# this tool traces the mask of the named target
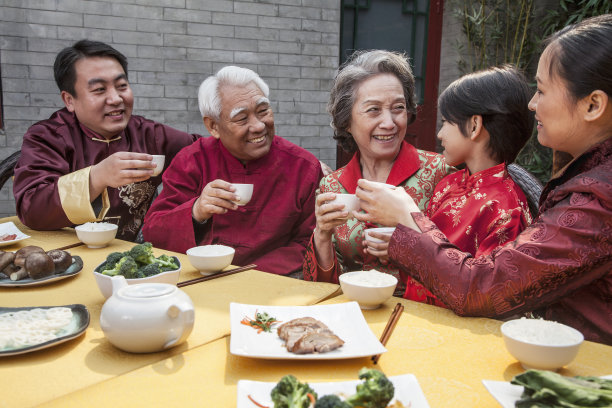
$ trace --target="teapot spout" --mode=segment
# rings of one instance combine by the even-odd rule
[[[118,291],[120,289],[124,287],[128,286],[128,284],[124,276],[120,275],[116,275],[111,278],[112,290],[113,295],[115,295]]]

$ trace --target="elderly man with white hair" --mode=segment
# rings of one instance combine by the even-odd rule
[[[306,248],[315,225],[314,207],[315,191],[323,174],[318,159],[306,150],[275,135],[274,118],[268,97],[269,89],[266,83],[252,70],[229,65],[204,81],[199,88],[199,107],[206,127],[212,136],[201,139],[178,154],[164,174],[163,181],[164,188],[146,216],[143,231],[144,238],[158,247],[181,252],[198,245],[221,244],[235,248],[236,252],[233,263],[239,265],[254,263],[259,270],[285,275],[300,273]],[[239,198],[233,183],[254,184],[252,199],[244,206],[236,205]]]

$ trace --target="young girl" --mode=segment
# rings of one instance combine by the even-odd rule
[[[461,250],[478,256],[489,253],[494,249],[514,239],[531,221],[527,200],[519,187],[509,175],[505,165],[511,163],[530,136],[534,123],[533,116],[527,106],[531,92],[523,75],[511,65],[469,74],[455,81],[440,95],[438,103],[443,121],[443,125],[438,134],[447,164],[454,166],[465,164],[465,168],[444,178],[436,186],[426,214],[447,237],[454,244]],[[406,284],[404,298],[445,306],[419,284],[412,284]],[[369,242],[366,251],[379,256],[386,256],[387,243],[375,244]]]
[[[527,200],[521,189],[509,175],[505,165],[512,163],[530,136],[533,129],[534,119],[527,106],[531,93],[525,78],[512,66],[504,66],[467,75],[452,83],[440,96],[439,103],[443,124],[438,136],[444,149],[443,153],[449,165],[456,166],[464,163],[466,168],[443,179],[436,187],[426,214],[445,234],[449,240],[463,251],[477,256],[490,253],[495,248],[513,240],[531,221]]]

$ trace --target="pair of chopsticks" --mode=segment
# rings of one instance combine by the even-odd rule
[[[83,242],[79,242],[74,244],[73,244],[58,248],[55,249],[60,250],[65,250],[76,247],[83,245],[85,244]]]
[[[220,273],[201,277],[181,282],[177,283],[177,287],[182,287],[206,281],[223,277],[231,275],[240,272],[256,268],[257,265],[253,264],[251,264],[241,267],[234,268]]]
[[[404,309],[404,307],[401,303],[397,303],[393,311],[381,336],[380,341],[384,347],[387,343]],[[382,354],[378,354],[371,357],[373,363],[376,365],[381,355]]]

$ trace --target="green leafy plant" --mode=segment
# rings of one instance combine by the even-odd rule
[[[612,12],[612,3],[608,0],[558,0],[557,4],[547,4],[547,8],[537,7],[536,0],[451,0],[450,4],[454,15],[460,20],[465,37],[457,40],[456,47],[461,57],[457,62],[460,72],[464,74],[506,63],[511,63],[523,70],[528,78],[533,78],[543,39],[567,25],[576,23],[586,18]],[[525,168],[545,183],[550,177],[553,159],[553,153],[551,149],[541,146],[537,141],[536,131],[516,158],[516,162]]]
[[[504,63],[511,63],[520,68],[526,68],[533,59],[535,48],[534,38],[532,32],[535,0],[451,0],[454,15],[460,19],[466,39],[457,39],[456,44],[460,54],[458,65],[462,74],[468,73]]]

